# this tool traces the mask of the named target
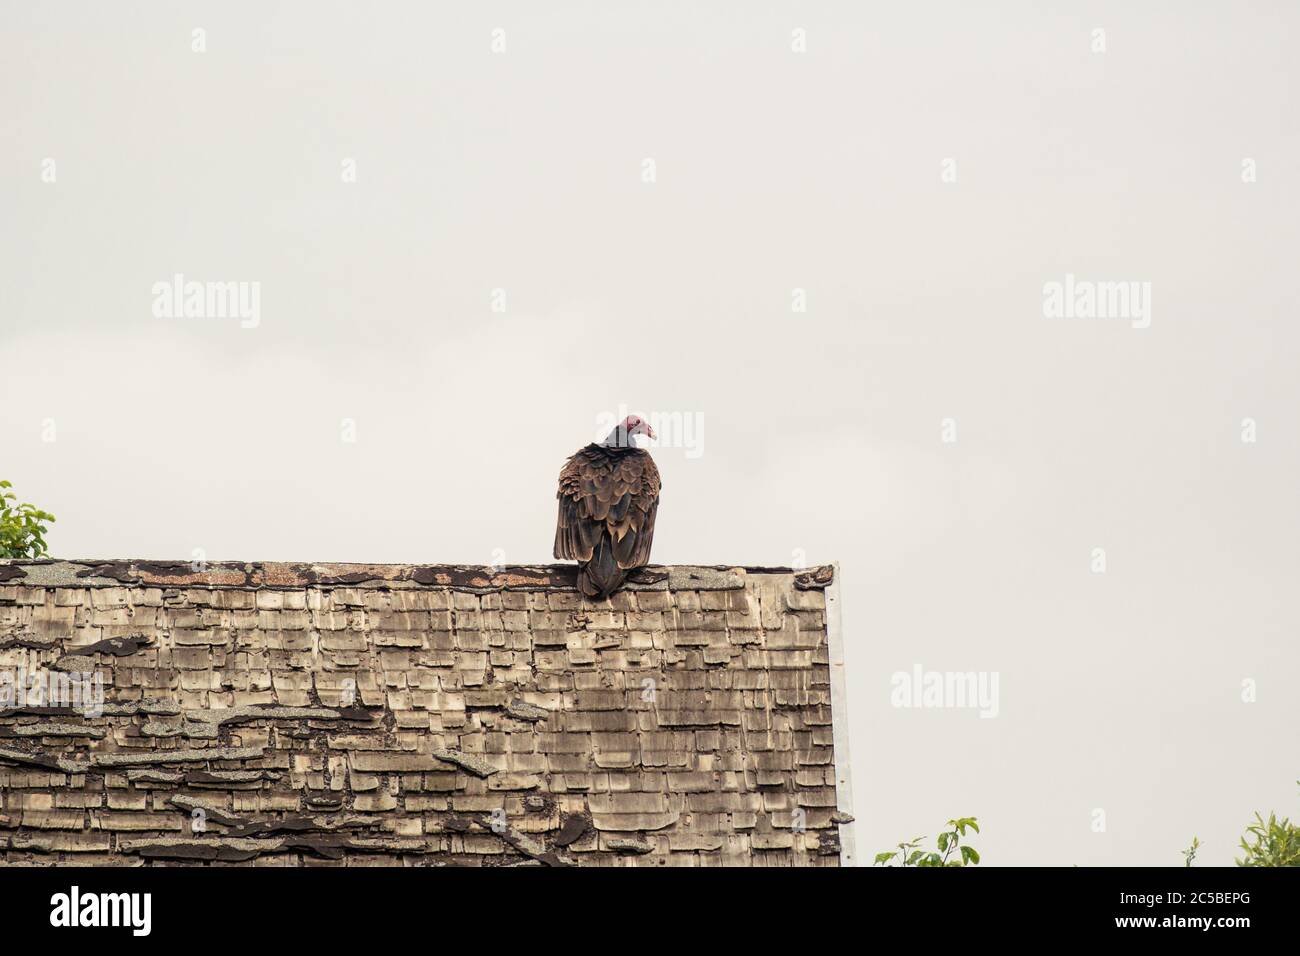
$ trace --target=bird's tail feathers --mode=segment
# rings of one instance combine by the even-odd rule
[[[593,551],[591,560],[580,567],[578,575],[578,586],[582,593],[589,598],[598,599],[605,599],[622,584],[627,573],[619,567],[614,555],[614,548],[607,530]]]

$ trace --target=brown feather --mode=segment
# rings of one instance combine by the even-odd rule
[[[557,495],[559,504],[554,551],[555,558],[575,560],[584,566],[591,561],[603,537],[608,536],[613,559],[619,569],[628,570],[644,566],[649,562],[661,484],[659,473],[649,453],[642,449],[630,447],[610,448],[593,444],[581,449],[567,461],[560,474]],[[584,571],[580,581],[586,594],[591,592],[591,582]],[[605,551],[602,560],[609,561],[610,551]],[[615,587],[617,577],[604,587]]]

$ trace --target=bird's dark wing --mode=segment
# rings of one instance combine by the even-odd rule
[[[649,453],[639,449],[624,458],[619,465],[620,484],[627,489],[617,509],[612,509],[609,527],[614,545],[615,559],[620,568],[627,569],[645,566],[649,563],[661,485],[660,475]]]
[[[597,445],[588,445],[570,458],[561,471],[557,496],[559,504],[554,553],[555,558],[589,561],[604,531],[609,531],[617,564],[625,570],[648,563],[661,482],[658,471],[648,452],[641,449],[605,449]]]

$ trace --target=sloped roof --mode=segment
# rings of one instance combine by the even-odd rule
[[[0,682],[9,674],[10,697],[0,715],[0,861],[102,863],[266,862],[401,865],[835,865],[852,859],[836,569],[650,567],[608,601],[587,602],[575,591],[573,566],[508,567],[115,561],[0,561]],[[103,712],[58,700],[20,700],[12,687],[33,675],[97,675],[103,681]]]

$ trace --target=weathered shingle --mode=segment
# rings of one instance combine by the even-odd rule
[[[841,860],[838,803],[827,596],[833,569],[643,568],[611,601],[587,602],[575,591],[573,567],[491,568],[391,565],[0,561],[0,675],[82,675],[101,681],[103,707],[8,698],[0,718],[0,861],[179,864],[263,862],[422,865],[835,865]]]

